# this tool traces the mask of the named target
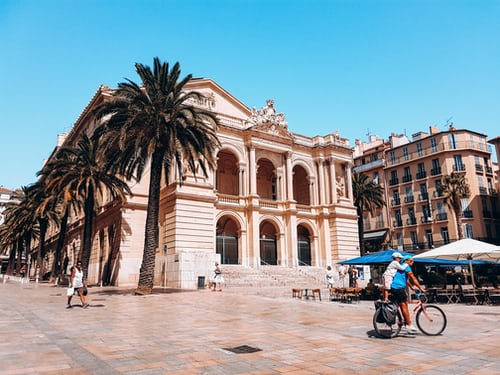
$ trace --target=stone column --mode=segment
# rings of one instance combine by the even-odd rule
[[[287,194],[287,198],[289,201],[294,200],[293,193],[293,180],[292,163],[292,159],[291,161],[292,153],[287,151],[286,156],[286,176]]]
[[[332,156],[332,158],[330,158],[330,170],[331,188],[332,200],[332,204],[336,204],[338,201],[336,185],[336,177],[335,164],[335,160]]]
[[[322,157],[318,159],[318,167],[319,181],[318,185],[319,193],[319,205],[323,205],[325,202],[325,187],[324,172],[323,167],[324,169],[323,163],[323,159]]]
[[[256,165],[256,161],[255,148],[252,146],[250,146],[250,154],[249,169],[250,191],[250,195],[256,195],[257,193],[257,186],[256,182],[257,178],[256,173],[257,170]]]
[[[346,167],[346,182],[345,180],[347,199],[348,197],[351,203],[353,202],[353,191],[352,184],[351,167],[352,167],[351,163],[347,163],[345,167]]]

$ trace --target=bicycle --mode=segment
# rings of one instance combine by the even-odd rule
[[[447,325],[447,318],[443,310],[438,306],[425,303],[425,297],[421,291],[419,291],[416,296],[417,298],[415,303],[411,299],[408,304],[414,304],[416,305],[411,311],[412,320],[415,320],[417,326],[425,335],[434,336],[440,335],[445,329]],[[376,334],[383,338],[392,338],[397,336],[400,332],[404,324],[404,320],[398,307],[396,317],[394,324],[387,324],[382,317],[382,305],[387,302],[379,301],[375,301],[376,310],[373,317],[373,324]]]

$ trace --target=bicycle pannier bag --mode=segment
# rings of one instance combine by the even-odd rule
[[[398,310],[398,308],[397,304],[393,303],[383,303],[382,306],[382,315],[386,324],[391,325],[395,324]]]

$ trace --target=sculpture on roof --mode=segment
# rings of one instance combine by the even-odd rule
[[[246,122],[254,125],[258,125],[268,123],[275,126],[280,126],[286,129],[288,128],[288,124],[283,113],[277,113],[274,107],[274,100],[270,99],[266,101],[266,106],[262,107],[262,110],[257,110],[254,106],[251,111],[251,114]]]

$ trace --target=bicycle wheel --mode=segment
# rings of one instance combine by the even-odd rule
[[[442,309],[437,306],[433,305],[423,305],[418,311],[416,315],[416,323],[418,327],[423,333],[427,335],[434,336],[441,334],[445,330],[447,323],[447,319],[445,314]]]
[[[401,329],[402,325],[402,320],[399,310],[398,312],[395,324],[391,325],[386,324],[381,317],[378,316],[382,314],[382,308],[377,308],[374,314],[373,319],[373,324],[375,331],[379,337],[386,338],[392,338],[398,335]]]

